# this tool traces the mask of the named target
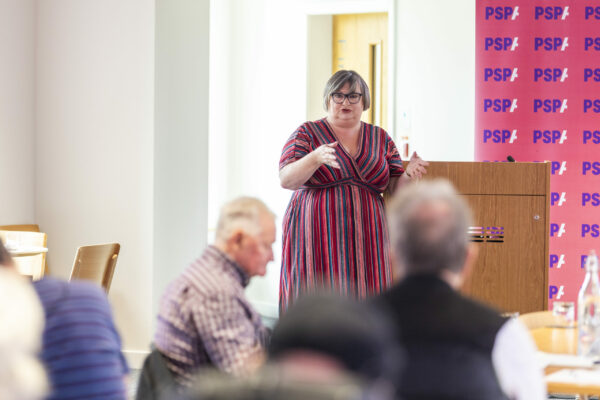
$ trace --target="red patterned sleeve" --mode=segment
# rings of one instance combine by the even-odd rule
[[[283,148],[279,164],[279,168],[280,170],[288,164],[296,161],[312,151],[311,139],[303,124],[289,137]]]
[[[386,132],[386,160],[389,164],[389,168],[390,176],[393,177],[401,176],[405,171],[397,148],[395,144]]]

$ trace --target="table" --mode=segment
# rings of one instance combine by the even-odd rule
[[[576,355],[577,351],[577,340],[578,332],[576,326],[570,327],[546,327],[529,330],[539,350],[547,353]],[[588,384],[582,384],[555,382],[547,382],[547,389],[549,393],[561,393],[578,394],[585,398],[589,395],[600,395],[600,380],[598,383]],[[546,375],[549,375],[560,370],[569,369],[568,367],[552,366],[548,366],[545,371]]]

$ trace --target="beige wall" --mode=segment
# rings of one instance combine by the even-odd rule
[[[409,135],[412,149],[416,149],[424,159],[439,161],[472,161],[474,156],[475,36],[475,0],[456,0],[452,1],[430,0],[395,0],[396,52],[395,138]]]
[[[0,184],[2,191],[0,198],[0,225],[13,224],[34,223],[35,167],[34,147],[35,127],[34,81],[35,67],[35,0],[0,0]]]
[[[105,0],[101,1],[55,0],[38,2],[36,46],[36,111],[37,122],[36,145],[36,219],[48,234],[48,260],[53,275],[68,278],[76,249],[79,245],[116,241],[121,243],[121,250],[109,297],[126,350],[146,350],[151,339],[152,313],[153,230],[154,34],[154,0]]]

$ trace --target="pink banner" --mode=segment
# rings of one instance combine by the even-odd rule
[[[579,288],[583,280],[585,257],[591,249],[600,250],[600,82],[600,1],[507,1],[477,0],[476,21],[476,110],[475,159],[479,161],[505,161],[510,154],[517,161],[552,161],[550,233],[549,307],[554,300],[576,301]]]

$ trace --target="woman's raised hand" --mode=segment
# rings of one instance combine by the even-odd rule
[[[337,160],[335,153],[335,149],[338,145],[338,141],[326,144],[320,146],[313,151],[314,156],[316,160],[319,164],[324,164],[330,166],[334,168],[340,169],[340,166]]]
[[[423,160],[418,156],[416,152],[413,152],[405,171],[408,176],[412,179],[420,179],[423,175],[427,173],[426,168],[429,164],[429,162]]]

